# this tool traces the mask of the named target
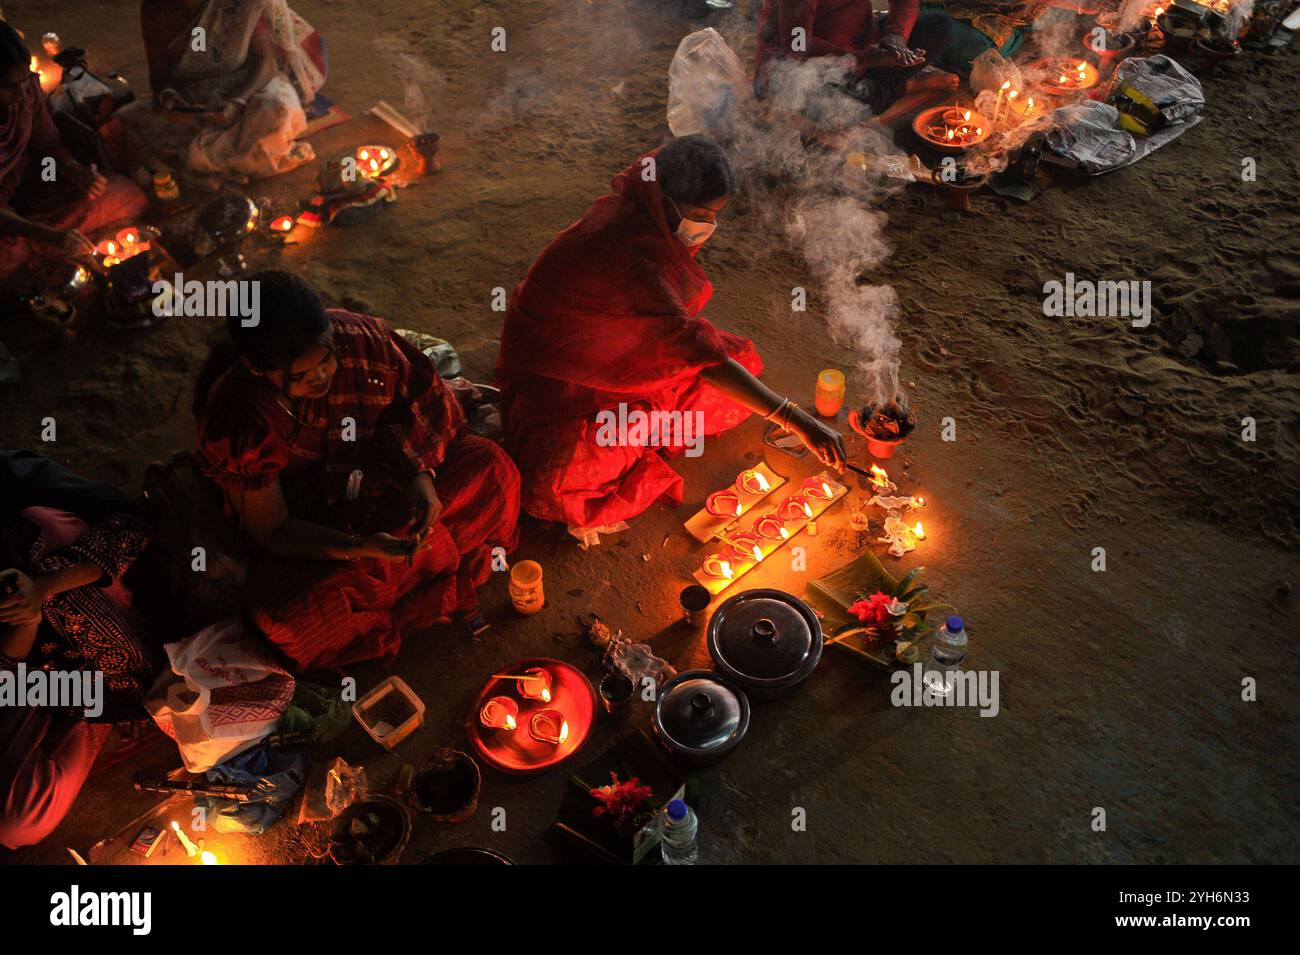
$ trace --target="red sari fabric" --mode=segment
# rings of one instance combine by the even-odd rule
[[[887,17],[880,28],[871,0],[765,0],[758,18],[757,62],[760,67],[771,60],[785,56],[806,57],[846,55],[860,55],[877,43],[884,33],[896,33],[909,38],[919,14],[921,0],[889,0]],[[790,49],[795,28],[803,28],[807,49],[802,53],[792,53]]]
[[[636,516],[661,497],[674,506],[682,501],[682,479],[665,462],[663,450],[650,447],[598,446],[596,413],[627,403],[628,410],[702,412],[706,436],[734,427],[750,414],[699,377],[702,370],[733,357],[756,375],[763,366],[751,341],[720,330],[699,316],[713,289],[693,255],[668,229],[658,182],[643,179],[643,161],[638,161],[614,178],[610,194],[598,198],[583,218],[566,229],[544,250],[515,291],[505,321],[496,375],[503,392],[502,408],[508,447],[523,472],[523,508],[534,516],[579,527],[598,527]]]
[[[51,183],[41,177],[41,162],[47,157],[54,157],[60,169],[66,169],[71,156],[62,144],[37,77],[32,75],[23,97],[16,105],[0,109],[0,204],[31,220],[55,229],[76,228],[87,233],[141,215],[148,207],[147,197],[128,179],[108,171],[101,171],[108,183],[106,191],[98,200],[90,200],[76,177],[61,174]],[[12,275],[43,251],[52,256],[63,254],[55,247],[18,236],[0,236],[0,280]]]
[[[411,564],[362,558],[351,562],[292,560],[264,554],[251,564],[245,595],[256,626],[300,668],[337,667],[362,660],[395,657],[403,634],[449,620],[452,613],[477,607],[475,589],[490,575],[492,547],[514,548],[519,505],[519,476],[514,464],[496,444],[466,430],[464,412],[427,357],[375,318],[331,309],[334,343],[340,367],[325,398],[295,401],[292,414],[278,402],[269,384],[236,365],[214,384],[199,423],[199,448],[210,474],[231,497],[279,481],[292,516],[354,533],[401,532],[409,519],[408,487],[420,470],[436,468],[435,486],[444,509]],[[350,473],[362,470],[361,494],[354,502],[343,499]],[[355,421],[355,440],[344,440],[347,418]]]

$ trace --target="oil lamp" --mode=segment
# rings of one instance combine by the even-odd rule
[[[490,729],[514,730],[517,726],[518,704],[512,698],[503,696],[495,696],[486,701],[480,711],[480,721],[482,725]]]
[[[39,85],[42,92],[48,94],[56,88],[62,80],[63,68],[50,59],[33,55],[30,60],[30,71],[38,76]]]
[[[552,697],[551,693],[552,679],[550,672],[543,668],[530,668],[525,671],[518,683],[519,694],[527,699],[550,702]]]
[[[807,506],[807,502],[802,495],[793,495],[785,499],[778,508],[779,516],[784,520],[796,520],[808,517],[812,508]]]
[[[834,492],[829,483],[817,477],[804,480],[802,491],[803,496],[816,500],[830,500],[834,496]]]
[[[730,556],[737,562],[752,560],[756,562],[762,560],[761,541],[757,535],[745,532],[733,535],[727,540]]]
[[[275,218],[270,222],[269,227],[271,231],[279,233],[287,233],[293,229],[295,221],[292,216],[285,214]]]
[[[759,471],[748,469],[739,474],[735,483],[738,490],[751,494],[760,494],[765,493],[771,489],[770,483]]]
[[[730,580],[734,578],[734,572],[729,561],[719,554],[714,553],[706,557],[703,563],[703,570],[706,575],[718,579]]]
[[[709,495],[705,503],[705,508],[708,513],[714,516],[725,517],[739,516],[742,512],[742,507],[739,496],[734,490],[726,489]]]
[[[759,518],[754,525],[754,530],[759,537],[771,540],[782,540],[788,538],[789,534],[781,518],[775,513],[769,513]]]
[[[383,145],[367,145],[356,148],[356,167],[360,176],[365,179],[373,179],[381,177],[393,170],[398,160],[398,156],[395,150]]]
[[[529,733],[536,741],[559,745],[567,740],[569,733],[569,726],[562,713],[556,709],[542,709],[533,714],[529,723]]]

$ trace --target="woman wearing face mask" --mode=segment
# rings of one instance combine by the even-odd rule
[[[756,379],[763,365],[751,341],[717,329],[699,315],[713,291],[695,256],[717,227],[735,187],[727,156],[713,140],[694,135],[680,138],[638,160],[613,179],[612,189],[546,248],[515,291],[506,317],[497,369],[507,441],[523,477],[523,509],[541,519],[565,522],[576,536],[620,523],[662,499],[673,506],[681,502],[683,481],[660,454],[684,450],[662,439],[659,447],[610,440],[600,412],[680,412],[702,422],[705,436],[735,427],[753,413],[788,426],[826,465],[841,469],[845,456],[840,436]]]
[[[496,443],[468,431],[460,404],[427,357],[375,318],[324,307],[314,290],[295,274],[271,271],[252,277],[260,283],[260,322],[247,328],[237,316],[227,320],[228,337],[211,352],[195,390],[199,453],[258,553],[248,571],[245,598],[255,625],[301,669],[342,666],[366,659],[394,657],[404,636],[460,615],[476,615],[476,589],[490,574],[492,548],[515,546],[519,481],[516,467]]]

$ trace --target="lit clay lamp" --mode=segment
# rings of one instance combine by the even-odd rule
[[[761,540],[757,535],[749,533],[739,533],[731,536],[727,541],[730,555],[736,562],[752,561],[757,562],[762,561]]]
[[[527,699],[545,702],[550,702],[552,698],[552,678],[550,672],[543,668],[531,668],[524,671],[518,685],[520,695]]]
[[[536,740],[558,746],[566,741],[569,735],[569,726],[562,713],[556,709],[542,709],[533,714],[529,723],[529,733]]]
[[[751,494],[757,494],[766,493],[772,487],[763,474],[755,470],[744,470],[737,478],[735,484],[738,490]]]
[[[703,561],[703,570],[706,575],[719,579],[730,580],[734,578],[734,572],[729,561],[719,554],[711,554]]]
[[[808,478],[803,482],[802,493],[805,497],[813,500],[830,501],[834,495],[834,490],[829,483],[819,478]]]
[[[382,177],[394,169],[398,161],[398,155],[396,151],[386,146],[378,145],[359,146],[356,152],[356,168],[363,179],[374,179]]]
[[[811,517],[811,507],[805,498],[801,495],[794,495],[785,499],[778,508],[779,516],[785,521],[805,519]]]
[[[517,728],[518,705],[516,701],[508,697],[502,696],[495,696],[486,701],[480,711],[480,722],[487,728],[511,731]]]
[[[739,516],[743,509],[738,495],[734,490],[726,489],[709,495],[705,503],[705,510],[711,515],[721,517],[730,517]]]
[[[269,224],[270,231],[280,234],[286,234],[294,228],[295,221],[292,216],[286,214],[274,218]]]

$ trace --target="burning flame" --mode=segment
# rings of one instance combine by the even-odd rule
[[[754,476],[760,489],[765,492],[770,490],[770,484],[762,474],[758,472],[754,472]]]
[[[736,511],[735,512],[736,516],[740,516],[742,513],[742,506],[739,502],[736,507]]]
[[[890,483],[887,472],[876,464],[872,464],[870,470],[869,480],[872,485],[878,487],[887,487]]]
[[[1009,92],[1008,97],[1009,100],[1018,97],[1019,93],[1019,90],[1013,90]]]
[[[550,702],[552,697],[549,689],[543,688],[541,693],[540,698],[543,702]]]
[[[763,554],[760,547],[757,545],[753,545],[753,551],[754,559],[756,563],[761,561],[763,558]]]
[[[210,851],[205,850],[200,854],[201,864],[206,865],[215,865],[219,864],[217,856]]]
[[[567,739],[569,735],[569,726],[566,719],[566,721],[562,722],[558,739],[558,743],[564,743]]]
[[[734,578],[734,573],[728,561],[722,560],[719,564],[723,577],[730,580]]]
[[[1001,86],[1000,89],[1004,91],[1009,89],[1011,85],[1010,80],[1006,80]]]
[[[506,713],[506,723],[505,728],[509,730],[514,730],[517,726],[517,722],[512,714]]]
[[[918,521],[913,529],[914,535],[919,539],[925,539],[925,534],[922,522]]]
[[[963,120],[968,122],[971,118],[972,114],[970,110],[966,110],[963,114]]]
[[[806,501],[803,506],[805,513],[808,519],[812,519],[812,510],[810,505]]]
[[[823,481],[822,486],[823,491],[828,499],[833,496],[833,492],[831,488],[828,483],[824,482]]]
[[[915,498],[915,503],[917,506],[924,507],[926,504],[926,499],[920,495]]]
[[[783,539],[789,539],[789,532],[783,525],[780,529],[780,534]]]

